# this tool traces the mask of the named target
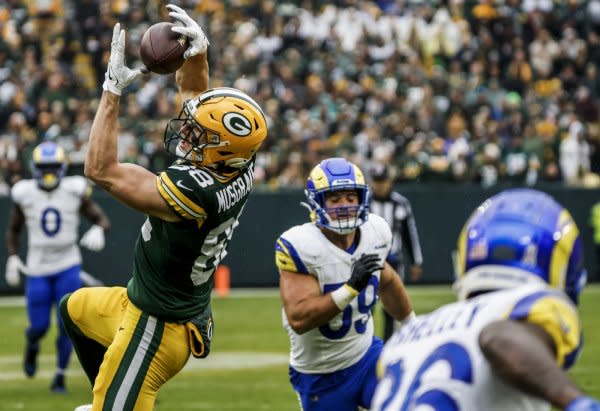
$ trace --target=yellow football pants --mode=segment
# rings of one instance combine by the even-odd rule
[[[125,287],[94,287],[80,289],[72,294],[67,301],[68,316],[84,335],[96,341],[107,348],[93,387],[93,411],[109,410],[116,411],[149,411],[153,409],[158,389],[184,367],[190,355],[188,336],[185,325],[177,323],[164,322],[141,311],[128,300]]]

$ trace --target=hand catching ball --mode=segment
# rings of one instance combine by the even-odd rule
[[[147,29],[142,38],[140,45],[140,57],[147,68],[151,71],[158,74],[166,74],[173,73],[182,66],[185,60],[183,56],[188,46],[188,39],[184,36],[171,30],[175,25],[169,22],[160,22],[154,24]]]

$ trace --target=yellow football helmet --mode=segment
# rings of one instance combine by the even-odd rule
[[[196,97],[184,102],[182,110],[178,118],[171,119],[165,128],[164,142],[166,150],[177,157],[191,161],[202,166],[244,168],[260,147],[267,135],[267,128],[265,115],[259,105],[245,93],[237,89],[225,87],[220,87],[205,91]]]

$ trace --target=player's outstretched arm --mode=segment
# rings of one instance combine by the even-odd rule
[[[124,63],[125,33],[118,22],[114,28],[111,46],[111,54],[103,88],[104,90],[91,129],[88,150],[85,163],[84,174],[120,201],[132,208],[168,221],[178,221],[179,219],[159,194],[156,184],[156,176],[148,170],[138,165],[126,163],[119,163],[117,153],[118,120],[121,91],[137,77],[143,73],[139,70],[130,70]]]
[[[170,4],[166,6],[169,11],[169,16],[175,20],[179,25],[173,28],[173,30],[187,37],[189,41],[189,45],[184,54],[185,62],[181,68],[176,73],[176,80],[183,100],[190,99],[203,92],[208,88],[209,76],[209,69],[207,57],[207,50],[210,43],[201,27],[182,9],[175,5]]]
[[[5,235],[7,251],[8,256],[15,255],[19,252],[21,236],[25,223],[25,217],[23,212],[20,206],[15,203],[13,203],[10,214],[6,232]]]
[[[84,198],[81,205],[80,209],[80,213],[89,220],[92,224],[100,226],[106,233],[110,228],[110,221],[106,214],[100,206],[90,198]]]
[[[597,408],[580,408],[581,400],[586,398],[581,391],[573,382],[565,371],[561,369],[556,360],[555,348],[553,340],[549,334],[537,325],[509,320],[504,320],[492,323],[485,327],[480,334],[479,339],[480,348],[496,374],[509,384],[521,390],[545,399],[555,406],[569,411],[584,410],[592,410]]]
[[[82,237],[80,241],[81,245],[92,251],[101,251],[105,245],[105,233],[110,227],[110,221],[99,205],[94,202],[88,197],[83,197],[80,209],[80,213],[86,217],[93,225],[88,230]]]
[[[18,255],[20,244],[21,235],[25,224],[25,217],[21,208],[15,203],[12,208],[6,232],[6,243],[8,256],[5,269],[5,280],[8,285],[14,287],[18,286],[20,282],[19,272],[25,272],[25,264],[23,263]]]

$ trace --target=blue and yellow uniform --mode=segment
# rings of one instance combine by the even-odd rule
[[[529,189],[515,189],[502,192],[488,199],[478,207],[467,221],[459,237],[455,256],[456,288],[460,301],[440,308],[428,315],[419,317],[391,337],[382,353],[379,370],[383,377],[378,386],[372,411],[408,409],[421,405],[447,410],[481,410],[548,411],[556,397],[538,397],[503,379],[483,353],[485,344],[480,342],[483,329],[488,326],[493,329],[498,321],[511,321],[535,324],[552,339],[556,363],[537,359],[536,366],[560,373],[560,367],[567,370],[575,363],[582,346],[582,330],[576,304],[586,281],[586,273],[583,267],[583,249],[579,231],[569,212],[545,193]],[[599,405],[595,400],[582,395],[572,400],[567,410],[590,410]],[[546,349],[538,339],[531,336],[510,340],[517,351],[521,345],[539,344],[541,349]]]
[[[510,410],[549,411],[552,405],[540,398],[526,393],[504,382],[491,368],[480,349],[478,340],[481,330],[487,325],[496,321],[509,319],[538,325],[552,337],[556,350],[556,362],[567,370],[574,364],[582,345],[582,337],[580,320],[575,306],[564,293],[541,284],[490,293],[445,306],[426,316],[421,316],[393,335],[384,348],[378,366],[381,378],[371,409],[376,411],[410,409],[410,404],[428,404],[432,409],[477,410],[501,411]]]

